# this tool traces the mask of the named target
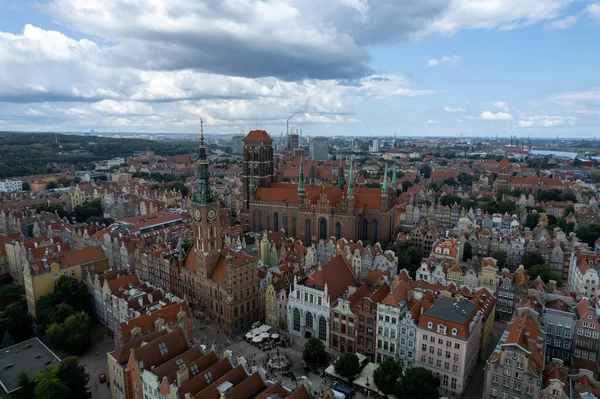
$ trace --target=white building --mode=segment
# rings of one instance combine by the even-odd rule
[[[587,255],[581,253],[572,255],[569,273],[569,290],[576,293],[590,298],[596,296],[600,280],[595,264],[596,255]]]
[[[0,181],[0,192],[11,192],[22,191],[23,182],[19,180],[6,180],[4,181]]]
[[[321,339],[329,347],[330,325],[330,308],[349,287],[357,286],[357,282],[355,278],[343,256],[338,255],[305,279],[300,281],[295,276],[292,290],[288,302],[288,331],[295,335],[307,338],[315,337]]]
[[[378,139],[374,139],[372,142],[372,144],[369,148],[369,152],[373,153],[377,153],[380,152],[380,148],[379,141]]]

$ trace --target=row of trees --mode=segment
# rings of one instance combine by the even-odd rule
[[[6,284],[0,286],[0,339],[2,339],[2,348],[7,347],[32,337],[34,333],[33,319],[28,313],[25,295],[25,290],[23,286],[14,284]]]
[[[386,395],[392,394],[399,398],[420,399],[435,399],[439,397],[437,390],[440,381],[431,371],[421,367],[409,368],[403,372],[401,364],[391,357],[379,364],[373,376],[377,389]],[[336,374],[346,379],[351,379],[360,373],[361,367],[356,353],[345,353],[333,364]],[[304,347],[303,358],[307,365],[314,366],[320,366],[325,365],[327,356],[323,342],[316,338],[311,338]]]

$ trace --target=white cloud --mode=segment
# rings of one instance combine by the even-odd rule
[[[111,115],[150,115],[153,111],[152,107],[146,104],[137,102],[127,101],[102,100],[102,101],[92,104],[92,109],[101,113]]]
[[[480,114],[480,118],[484,120],[490,120],[494,121],[505,120],[512,120],[513,116],[509,113],[501,112],[494,113],[490,111],[484,111]]]
[[[549,22],[545,25],[546,29],[564,30],[572,28],[577,22],[579,17],[575,16],[569,16],[563,19],[557,19]]]
[[[449,66],[458,66],[462,60],[462,58],[458,56],[454,55],[450,56],[445,56],[439,59],[429,59],[427,63],[429,67],[444,66],[444,65]]]
[[[564,104],[582,103],[583,102],[587,103],[596,102],[600,103],[600,89],[594,89],[590,90],[571,92],[556,94],[550,97],[550,100],[553,101]]]
[[[461,108],[455,108],[444,106],[443,108],[445,112],[452,113],[465,112],[465,109]]]
[[[456,122],[460,124],[464,122],[463,121],[462,119],[456,119]]]
[[[26,115],[33,116],[43,116],[47,115],[47,114],[37,109],[30,108],[26,111]]]
[[[504,101],[498,101],[493,104],[493,105],[498,108],[502,109],[503,111],[508,112],[509,110],[508,106],[505,104],[508,104]]]
[[[426,35],[437,33],[452,35],[463,29],[493,29],[510,30],[550,20],[555,19],[575,0],[500,0],[496,1],[480,0],[450,0],[448,9],[439,17],[423,28],[419,35]]]
[[[430,124],[439,124],[439,121],[435,120],[428,120],[427,123]]]
[[[591,5],[587,5],[584,11],[590,18],[600,21],[600,4],[589,4]]]
[[[557,116],[540,115],[536,116],[528,117],[527,118],[518,122],[519,127],[553,127],[560,126],[566,124],[573,126],[578,118],[565,116]]]

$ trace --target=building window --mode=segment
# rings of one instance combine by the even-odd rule
[[[457,335],[457,330],[458,329],[454,328],[452,330],[452,335],[455,336]]]
[[[296,307],[293,312],[293,327],[295,331],[300,331],[300,312]]]
[[[326,341],[327,337],[327,324],[325,318],[322,316],[320,316],[319,321],[319,339],[323,340],[321,341]]]
[[[158,348],[162,356],[168,353],[168,349],[167,348],[166,343],[162,342],[158,344]]]
[[[452,379],[451,377],[451,390],[456,391],[457,387],[457,380],[454,376]]]
[[[448,386],[448,375],[444,375],[443,377],[442,384],[445,388],[446,387]]]
[[[493,388],[491,388],[490,393],[490,395],[496,397],[497,395],[497,389]]]

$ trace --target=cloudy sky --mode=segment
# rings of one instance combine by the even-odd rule
[[[600,0],[59,0],[0,0],[0,130],[53,131],[195,132],[202,116],[208,133],[235,133],[259,126],[276,135],[285,129],[286,118],[295,113],[290,123],[308,135],[494,135],[585,137],[600,136]]]

